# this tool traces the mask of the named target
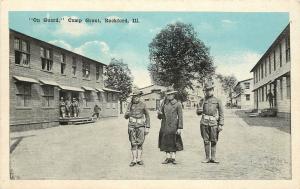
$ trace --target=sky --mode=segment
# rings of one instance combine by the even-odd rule
[[[216,73],[220,73],[224,75],[235,75],[239,81],[253,77],[250,71],[264,53],[280,33],[289,23],[289,17],[288,13],[280,12],[268,12],[263,13],[257,12],[250,13],[210,12],[83,12],[68,12],[70,11],[56,12],[37,11],[23,12],[9,12],[9,27],[17,31],[83,55],[108,65],[112,57],[113,58],[121,59],[128,64],[134,78],[134,84],[140,87],[151,85],[150,75],[147,69],[149,62],[149,50],[148,45],[160,30],[170,24],[178,21],[192,25],[198,34],[198,38],[204,42],[210,49],[210,53],[216,67]],[[127,18],[130,23],[104,23],[104,18]],[[42,21],[45,18],[57,18],[61,19],[59,23],[51,23]],[[94,19],[98,18],[103,22],[99,23],[90,23],[84,22],[86,18]],[[81,23],[68,21],[69,18],[75,19],[82,19]],[[138,18],[139,23],[131,23],[132,18]],[[36,22],[39,18],[40,22]]]

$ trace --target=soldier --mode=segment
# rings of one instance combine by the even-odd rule
[[[144,103],[140,101],[140,96],[142,95],[142,91],[134,90],[132,94],[131,93],[132,98],[131,102],[128,104],[126,113],[124,114],[125,119],[129,119],[128,128],[129,140],[131,144],[132,160],[129,166],[132,167],[136,165],[136,164],[140,165],[144,164],[141,157],[142,155],[143,145],[145,138],[145,134],[146,136],[149,132],[150,124],[150,120],[149,113],[146,107],[145,103]]]
[[[62,118],[65,118],[66,114],[66,105],[64,101],[64,98],[62,97],[61,96],[59,105],[60,109],[60,113]]]
[[[71,118],[71,105],[72,107],[71,102],[69,96],[65,102],[66,106],[66,112],[69,118],[70,116]]]
[[[161,122],[161,126],[159,134],[159,140],[158,145],[161,151],[164,151],[166,154],[166,159],[161,163],[163,164],[167,164],[169,163],[176,164],[175,158],[176,156],[176,152],[179,151],[183,150],[183,145],[181,137],[181,133],[183,128],[182,109],[182,105],[173,97],[175,97],[175,93],[177,93],[172,87],[168,87],[167,91],[165,92],[166,96],[162,103],[160,108],[158,112],[158,118],[162,120]]]
[[[76,98],[73,98],[72,104],[73,116],[74,117],[78,117],[79,111],[79,104]]]
[[[268,93],[266,96],[267,99],[265,99],[269,101],[269,104],[270,108],[273,108],[273,99],[274,97],[270,89]]]
[[[219,163],[216,159],[216,146],[218,139],[219,132],[222,131],[224,123],[223,107],[221,101],[215,97],[214,96],[213,94],[214,90],[214,86],[212,81],[205,82],[204,89],[205,96],[204,99],[201,99],[198,107],[196,112],[198,116],[202,114],[202,117],[200,123],[200,128],[202,139],[203,137],[206,158],[205,159],[202,163]]]

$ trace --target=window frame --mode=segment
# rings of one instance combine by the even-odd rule
[[[99,81],[100,77],[100,65],[96,63],[96,81]]]
[[[15,61],[15,65],[26,67],[30,67],[30,43],[26,40],[16,37],[14,39],[14,49]],[[27,64],[26,62],[24,65],[24,60],[22,61],[21,62],[23,54],[24,56],[25,54]],[[23,48],[23,42],[26,43],[26,52]],[[19,61],[18,61],[19,63],[17,64],[17,54],[19,54],[20,58],[19,56]],[[16,40],[20,41],[18,43],[18,47],[16,47]]]
[[[63,53],[61,53],[60,56],[61,70],[61,74],[63,75],[67,75],[65,74],[66,66],[66,55]]]
[[[287,99],[290,99],[291,97],[291,83],[290,76],[287,76],[286,79],[286,88],[287,92],[286,90],[287,97],[286,95]]]
[[[22,98],[22,105],[19,105],[17,102],[17,107],[22,107],[26,108],[27,107],[32,107],[30,106],[31,102],[30,104],[32,93],[32,84],[27,82],[16,82],[17,91],[16,95],[18,99],[20,95]],[[29,93],[26,93],[26,87],[28,87],[29,91]],[[22,91],[19,90],[21,87]],[[27,104],[26,102],[27,100]],[[18,100],[17,101],[18,103]]]
[[[52,72],[53,68],[53,50],[49,48],[43,47],[45,46],[40,46],[40,51],[41,65],[42,67],[41,68],[43,71]],[[48,55],[47,51],[48,53],[49,51],[49,57]],[[43,48],[43,52],[42,54],[42,50]]]
[[[42,85],[43,94],[42,96],[44,99],[46,103],[43,103],[44,106],[49,107],[54,107],[54,86],[50,85]],[[52,98],[53,102],[52,100],[53,103],[50,103]],[[50,91],[51,89],[51,93]]]
[[[251,99],[250,98],[250,94],[245,94],[246,101],[250,101]]]
[[[82,65],[82,75],[83,79],[90,79],[90,63],[88,62],[84,62],[83,60]]]
[[[285,54],[286,52],[286,62],[289,62],[291,58],[290,55],[290,36],[288,35],[285,39],[285,44],[286,48],[285,52],[286,50]]]
[[[274,70],[275,72],[277,68],[276,67],[276,54],[274,49],[273,54],[273,62],[274,66]]]
[[[77,68],[77,59],[78,58],[74,57],[72,59],[72,76],[75,77],[76,76]]]

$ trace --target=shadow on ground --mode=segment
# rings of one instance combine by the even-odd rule
[[[35,136],[36,135],[29,135],[27,136],[13,137],[10,139],[13,141],[11,145],[10,146],[10,153],[12,153],[24,138]]]
[[[273,127],[279,129],[279,130],[284,132],[289,133],[291,132],[291,128],[290,130],[291,124],[290,119],[283,118],[277,117],[249,117],[247,113],[243,110],[236,110],[235,113],[241,118],[250,126],[258,126],[269,127]]]

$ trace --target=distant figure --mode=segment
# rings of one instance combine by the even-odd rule
[[[64,101],[64,98],[62,97],[61,96],[59,106],[60,110],[60,114],[62,118],[65,118],[66,112],[66,105]]]
[[[78,117],[79,111],[79,104],[76,98],[73,98],[72,105],[73,115],[74,117]]]
[[[101,108],[96,104],[94,107],[94,112],[92,116],[93,118],[96,114],[97,118],[98,119],[99,119],[99,115],[100,115]]]
[[[67,98],[66,102],[65,100],[66,109],[66,113],[68,117],[71,117],[72,108],[72,104],[70,98]]]
[[[266,97],[268,98],[266,99],[270,102],[269,103],[270,108],[273,108],[273,102],[274,96],[269,88],[269,91]]]

